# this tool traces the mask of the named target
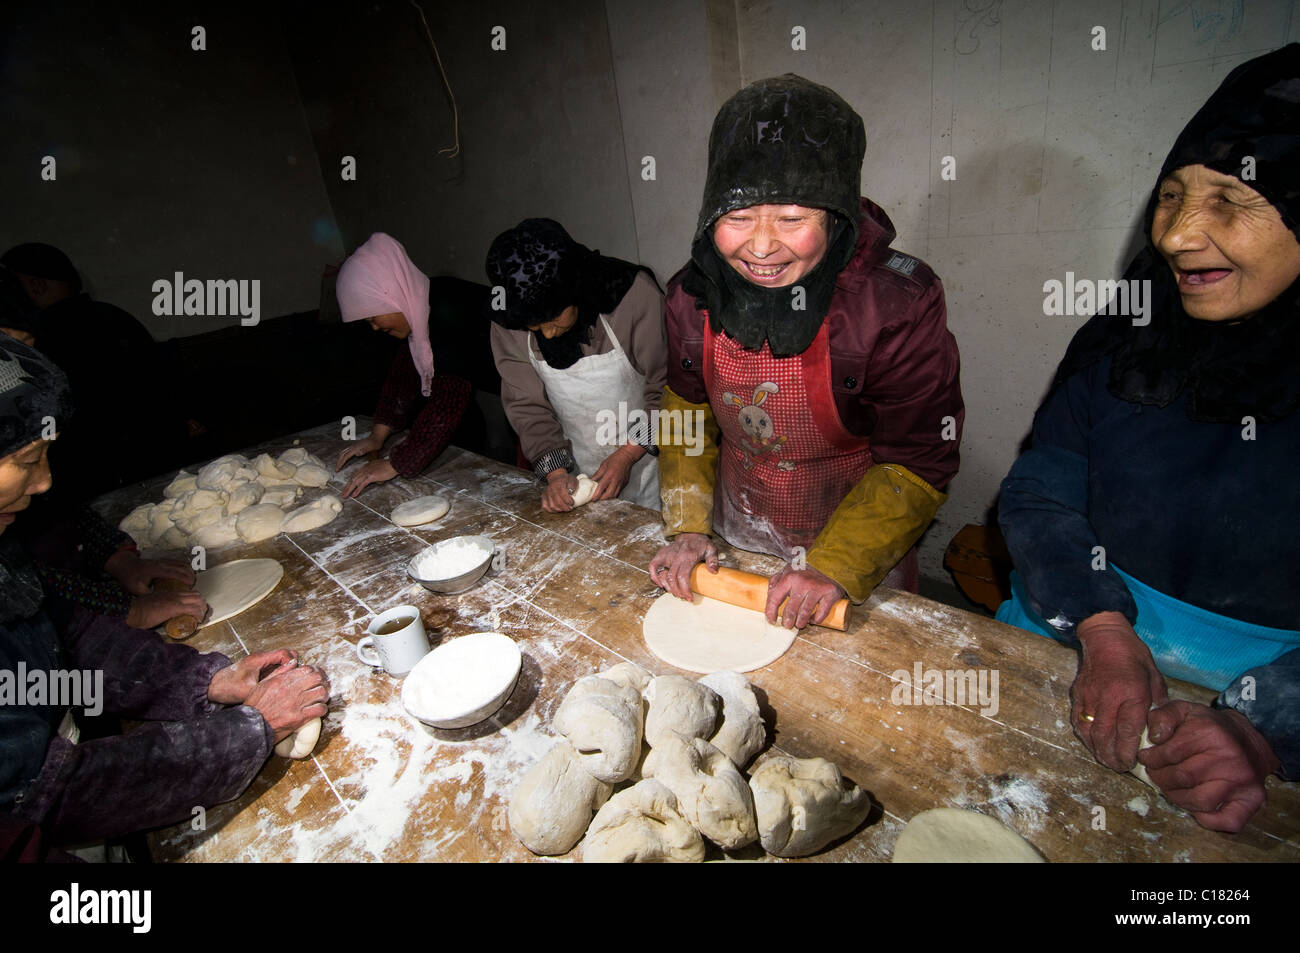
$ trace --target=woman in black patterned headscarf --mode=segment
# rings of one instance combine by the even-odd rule
[[[599,254],[573,240],[559,223],[549,219],[528,219],[494,239],[485,263],[493,294],[490,304],[492,350],[501,375],[504,409],[520,439],[521,451],[543,484],[542,507],[551,512],[572,510],[579,474],[589,474],[596,485],[590,499],[622,498],[657,509],[659,500],[655,440],[648,424],[658,409],[666,378],[662,294],[649,269]]]
[[[1167,797],[1213,829],[1238,831],[1264,802],[1264,780],[1271,772],[1300,779],[1300,590],[1294,582],[1300,551],[1295,515],[1300,509],[1300,171],[1300,45],[1293,44],[1235,68],[1178,137],[1158,176],[1145,213],[1149,242],[1124,277],[1149,283],[1151,308],[1143,317],[1097,315],[1078,332],[1034,421],[1033,448],[1020,457],[1001,486],[1000,520],[1018,571],[998,618],[1080,648],[1080,670],[1071,692],[1075,731],[1101,762],[1119,771],[1133,768],[1144,729],[1155,746],[1138,759]],[[1221,692],[1212,707],[1168,699],[1165,676],[1188,680]]]

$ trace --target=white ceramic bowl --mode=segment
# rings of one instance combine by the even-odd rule
[[[431,591],[441,594],[454,594],[467,590],[476,584],[487,571],[495,551],[495,543],[487,537],[479,535],[464,535],[441,541],[426,548],[411,559],[407,566],[407,573],[409,577]],[[426,578],[419,575],[415,568],[418,560],[430,553],[457,541],[469,541],[483,551],[483,559],[472,569],[449,578]]]
[[[405,677],[401,694],[402,702],[407,711],[422,722],[436,728],[462,728],[483,721],[501,708],[516,684],[521,668],[522,656],[514,641],[501,633],[483,632],[463,636],[442,644],[420,660]]]

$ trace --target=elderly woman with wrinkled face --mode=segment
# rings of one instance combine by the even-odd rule
[[[670,282],[666,312],[669,347],[666,420],[701,420],[708,439],[703,453],[693,452],[684,424],[661,440],[661,489],[668,544],[649,565],[654,582],[681,598],[690,599],[689,577],[697,562],[717,571],[716,537],[742,549],[776,555],[788,562],[769,584],[767,618],[793,628],[824,620],[838,599],[864,600],[880,582],[916,590],[915,544],[932,519],[958,466],[962,412],[956,342],[948,331],[942,284],[924,262],[891,248],[896,233],[884,209],[859,194],[866,133],[860,116],[834,91],[789,74],[750,85],[724,104],[712,127],[706,188],[690,263]]]
[[[1080,666],[1071,694],[1074,730],[1102,764],[1121,771],[1140,763],[1166,796],[1210,829],[1239,831],[1264,802],[1267,775],[1300,778],[1300,551],[1295,519],[1300,506],[1300,240],[1300,45],[1294,44],[1235,69],[1179,136],[1161,170],[1147,207],[1149,242],[1124,277],[1151,282],[1150,323],[1099,314],[1078,332],[1034,421],[1033,447],[1019,458],[1002,485],[1000,520],[1016,565],[1012,599],[1002,605],[997,618],[1079,648]],[[1165,676],[1183,679],[1221,692],[1211,706],[1169,699]],[[1138,754],[1144,730],[1152,747]]]

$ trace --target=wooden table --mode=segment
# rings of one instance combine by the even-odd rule
[[[207,810],[204,830],[185,823],[150,835],[155,858],[168,861],[534,860],[510,832],[506,816],[509,794],[523,774],[554,743],[550,725],[556,707],[575,679],[627,659],[659,674],[676,671],[650,654],[641,640],[641,618],[658,593],[645,568],[662,542],[660,515],[622,501],[598,502],[565,515],[542,512],[538,485],[528,473],[452,448],[423,477],[369,487],[332,524],[315,531],[222,550],[213,562],[256,555],[280,559],[287,573],[270,597],[238,617],[199,631],[190,644],[236,658],[247,652],[287,646],[329,673],[332,708],[313,758],[294,762],[273,756],[240,799]],[[1209,832],[1135,779],[1096,764],[1067,725],[1068,691],[1075,669],[1075,653],[1038,636],[913,595],[883,589],[854,611],[847,633],[809,627],[781,660],[748,675],[758,691],[775,753],[827,757],[870,793],[877,805],[864,829],[814,859],[826,861],[887,861],[904,822],[922,810],[942,806],[971,808],[1000,819],[1031,840],[1050,861],[1300,861],[1300,786],[1268,780],[1269,803],[1238,836]],[[426,618],[449,616],[435,641],[494,628],[516,639],[524,656],[521,679],[504,708],[488,722],[455,732],[425,729],[401,708],[400,682],[358,661],[353,650],[372,615],[403,602],[420,606]],[[506,547],[506,566],[459,596],[437,596],[406,580],[405,562],[431,542],[465,533],[484,533]],[[998,670],[999,710],[986,718],[975,703],[901,706],[891,702],[897,672],[919,664],[927,669]],[[450,496],[450,513],[431,527],[401,529],[386,518],[395,504],[432,491]],[[138,502],[159,499],[164,479],[104,498],[99,508],[115,521]],[[333,425],[299,434],[305,447],[330,462],[343,445]],[[724,563],[767,574],[779,565],[771,558],[724,550]],[[1208,701],[1209,691],[1173,684],[1173,695]],[[288,437],[256,449],[280,452],[293,442]],[[737,856],[766,857],[755,847]]]

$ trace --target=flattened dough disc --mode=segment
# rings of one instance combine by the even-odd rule
[[[274,559],[258,558],[238,560],[216,566],[197,575],[195,590],[201,593],[211,608],[210,617],[199,627],[205,627],[235,616],[258,602],[272,592],[283,575],[283,567]]]
[[[413,526],[422,525],[439,519],[448,512],[450,504],[445,497],[437,495],[429,495],[411,499],[396,506],[391,513],[391,518],[394,523],[401,526]]]
[[[760,668],[780,658],[792,645],[797,631],[768,623],[762,613],[695,594],[693,602],[688,603],[666,592],[652,604],[643,621],[643,634],[647,646],[653,654],[675,667],[702,674],[725,670],[745,672]]]
[[[1033,846],[1016,832],[991,817],[967,810],[948,808],[937,808],[920,813],[912,818],[898,837],[891,861],[895,863],[1046,863],[1044,859]]]

